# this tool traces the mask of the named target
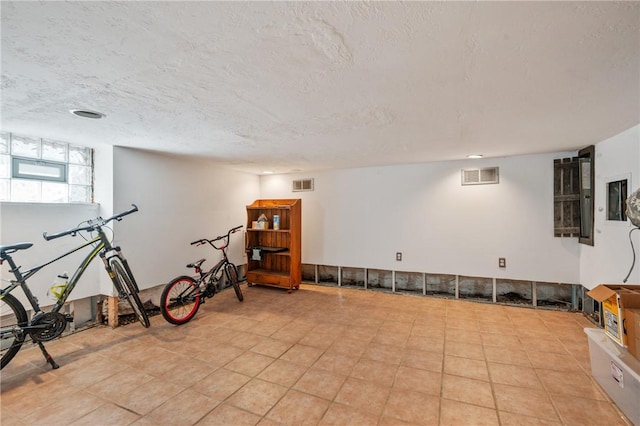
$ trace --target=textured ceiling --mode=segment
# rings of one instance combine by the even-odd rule
[[[89,145],[95,142],[174,153],[206,156],[238,170],[258,173],[268,169],[278,173],[459,159],[478,152],[486,157],[575,150],[607,138],[640,123],[640,2],[188,2],[17,2],[1,1],[2,130]],[[68,112],[73,108],[96,110],[107,115],[103,120],[79,119]]]

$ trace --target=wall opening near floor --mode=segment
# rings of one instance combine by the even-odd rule
[[[529,281],[502,279],[496,279],[496,301],[500,303],[507,304],[529,306],[533,306],[533,282]]]
[[[415,294],[424,295],[424,274],[420,273],[412,272],[395,271],[395,291],[402,293]]]
[[[458,279],[458,298],[474,301],[493,302],[493,279],[491,278],[482,277],[460,276]]]
[[[456,275],[432,274],[426,274],[426,295],[433,296],[451,298],[456,298]]]
[[[580,284],[540,282],[502,278],[471,276],[405,271],[325,265],[302,264],[303,281],[309,283],[420,296],[439,297],[486,303],[493,303],[514,306],[572,311],[583,311],[595,321],[599,322],[597,302],[585,301],[585,290]]]
[[[392,272],[387,270],[375,269],[367,269],[367,288],[384,290],[391,291],[393,286],[392,277]]]
[[[365,288],[365,276],[363,268],[353,268],[345,267],[341,269],[340,284],[343,286]]]

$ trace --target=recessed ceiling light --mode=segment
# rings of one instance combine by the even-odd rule
[[[263,171],[263,174],[273,174],[273,171]]]
[[[100,119],[106,116],[105,114],[98,112],[87,110],[74,109],[69,111],[71,112],[71,113],[77,116],[85,118],[96,119]]]
[[[483,158],[483,155],[479,154],[475,154],[471,155],[468,155],[467,158],[472,159],[476,159]]]

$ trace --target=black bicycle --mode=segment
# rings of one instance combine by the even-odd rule
[[[230,235],[240,230],[242,225],[229,230],[226,235],[220,236],[213,239],[202,239],[192,242],[191,245],[198,245],[209,244],[215,249],[222,252],[223,258],[212,268],[207,273],[203,270],[202,266],[206,259],[201,259],[185,266],[189,268],[194,268],[197,275],[193,277],[187,276],[181,276],[174,279],[165,286],[161,296],[161,312],[166,321],[176,325],[185,324],[193,318],[201,305],[206,299],[214,296],[219,289],[224,276],[228,285],[232,286],[239,301],[244,301],[238,277],[238,271],[236,266],[228,260],[227,251]],[[219,245],[214,244],[219,241]]]
[[[7,261],[16,280],[10,280],[10,285],[0,291],[0,326],[1,368],[5,367],[18,352],[28,336],[38,344],[47,362],[55,369],[59,367],[45,348],[43,342],[48,342],[60,336],[66,328],[67,323],[73,321],[72,315],[60,313],[61,309],[90,263],[97,255],[101,258],[107,271],[120,298],[127,299],[140,323],[146,328],[150,325],[149,320],[138,294],[139,290],[127,261],[119,246],[114,247],[102,228],[113,220],[120,221],[125,216],[138,211],[137,206],[133,205],[131,209],[106,219],[100,217],[83,222],[81,226],[49,236],[46,232],[42,235],[46,241],[68,235],[75,236],[81,232],[97,233],[96,237],[91,237],[84,243],[72,250],[52,260],[23,272],[22,273],[10,254],[32,247],[33,243],[29,242],[0,246],[0,264]],[[58,298],[50,312],[43,312],[39,305],[38,301],[29,288],[26,281],[44,267],[88,246],[92,246],[92,250],[84,259],[68,282],[57,287],[52,293]],[[17,298],[10,293],[17,287],[21,287],[35,313],[30,320],[25,309]]]

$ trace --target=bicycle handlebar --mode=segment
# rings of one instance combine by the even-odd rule
[[[114,220],[119,221],[125,216],[138,211],[138,207],[134,204],[132,204],[132,208],[124,212],[115,215],[107,219],[103,219],[102,217],[87,221],[88,225],[75,228],[64,231],[54,234],[48,234],[45,231],[43,234],[44,239],[48,241],[54,239],[64,236],[69,235],[75,236],[77,232],[86,231],[93,231],[97,228],[99,228]]]
[[[109,222],[113,220],[115,220],[120,221],[122,217],[133,213],[138,211],[138,209],[137,205],[133,204],[132,203],[132,208],[126,211],[113,216],[110,218],[102,220],[105,221],[101,224],[104,225]],[[97,218],[100,219],[102,218]]]
[[[227,238],[228,238],[230,234],[234,233],[241,229],[244,225],[240,225],[238,226],[233,228],[228,231],[226,235],[219,236],[213,239],[199,239],[189,244],[194,245],[198,245],[207,243],[211,244],[214,248],[218,249],[213,243],[222,239]]]

